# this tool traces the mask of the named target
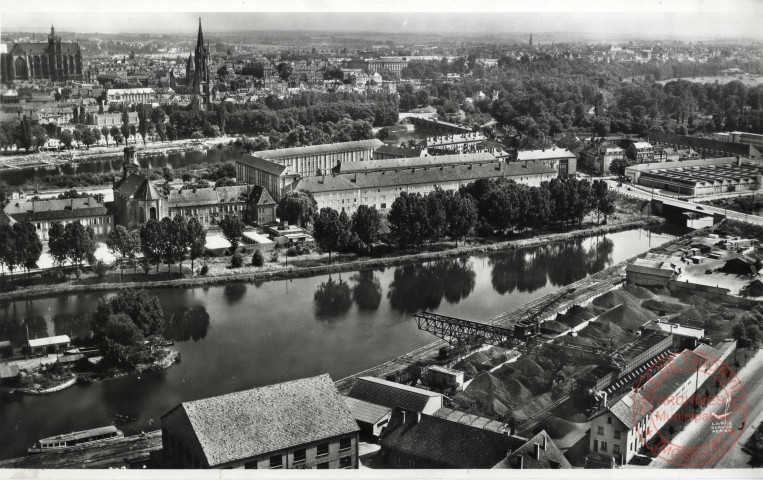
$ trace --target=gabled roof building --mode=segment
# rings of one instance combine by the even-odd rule
[[[329,376],[325,374],[316,376],[180,404],[161,417],[162,427],[162,452],[166,466],[176,468],[243,468],[247,469],[338,468],[358,468],[358,426]]]

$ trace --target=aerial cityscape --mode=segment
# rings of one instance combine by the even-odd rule
[[[746,469],[763,467],[763,161],[763,3],[730,0],[722,13],[704,10],[708,2],[686,0],[640,12],[609,11],[395,12],[92,12],[2,12],[0,33],[0,477],[17,475],[25,469],[466,469],[570,470],[709,469]]]

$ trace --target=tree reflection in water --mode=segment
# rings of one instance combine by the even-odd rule
[[[91,318],[90,314],[79,314],[61,313],[56,314],[52,317],[55,333],[57,335],[67,335],[71,338],[84,339],[90,338],[92,332],[91,325]]]
[[[373,271],[369,270],[360,271],[350,277],[356,283],[352,290],[352,296],[359,310],[364,311],[374,311],[379,307],[382,297],[382,290],[380,281],[375,276]]]
[[[23,346],[26,342],[27,338],[31,339],[47,337],[49,336],[47,324],[43,316],[34,316],[19,320],[5,320],[0,323],[0,338],[4,340],[10,340],[13,346]]]
[[[231,304],[239,301],[245,296],[247,289],[247,285],[243,283],[232,283],[226,285],[224,289],[224,294],[226,298]]]
[[[586,249],[583,238],[564,243],[549,245],[530,253],[521,250],[494,255],[490,257],[489,262],[492,268],[491,275],[492,287],[500,294],[515,292],[532,292],[544,287],[548,283],[556,287],[567,285],[603,269],[612,262],[614,243],[608,237],[596,237],[591,247]]]
[[[468,297],[475,287],[476,275],[469,260],[465,258],[451,258],[424,264],[412,264],[399,267],[395,270],[392,281],[389,286],[388,297],[392,308],[403,313],[410,313],[437,308],[444,297],[449,303],[456,303]]]
[[[327,281],[320,283],[314,294],[315,312],[316,317],[322,320],[327,320],[345,313],[349,310],[352,304],[351,294],[351,290],[347,282],[341,279],[336,280],[330,277]]]
[[[197,341],[204,338],[206,336],[210,323],[210,316],[204,306],[195,306],[171,314],[166,318],[165,329],[164,333],[167,338],[178,341],[186,341],[190,339]]]

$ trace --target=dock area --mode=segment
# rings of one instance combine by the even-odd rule
[[[145,464],[149,469],[151,462],[151,453],[160,451],[162,446],[161,431],[157,430],[141,435],[135,435],[94,445],[75,447],[65,450],[35,454],[31,454],[26,456],[0,461],[0,469],[82,469],[141,468]]]

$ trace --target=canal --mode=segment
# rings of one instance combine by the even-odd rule
[[[119,426],[127,435],[160,428],[160,416],[181,402],[328,372],[336,380],[409,352],[436,340],[432,335],[418,330],[410,314],[424,309],[446,315],[476,320],[487,319],[668,241],[683,232],[665,227],[649,231],[640,229],[521,250],[469,256],[390,268],[260,283],[149,290],[160,299],[166,317],[174,319],[172,331],[182,362],[162,372],[122,377],[71,388],[57,393],[39,397],[12,395],[0,407],[0,459],[21,456],[40,437],[112,424],[116,414],[134,417],[137,421]],[[25,339],[27,327],[31,337],[59,334],[89,335],[89,313],[98,301],[99,294],[75,294],[4,303],[0,310],[0,335],[19,343]]]

